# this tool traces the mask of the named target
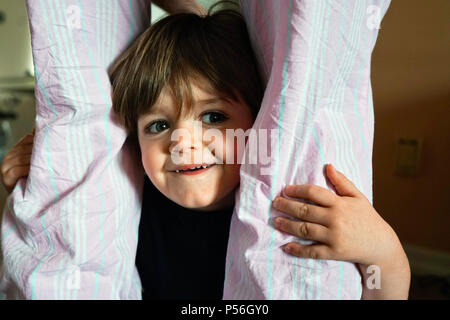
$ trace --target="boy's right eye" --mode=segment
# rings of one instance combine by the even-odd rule
[[[157,120],[148,125],[145,129],[145,133],[149,133],[156,134],[161,132],[168,128],[167,122],[162,120]]]

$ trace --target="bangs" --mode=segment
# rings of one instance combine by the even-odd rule
[[[169,63],[164,67],[153,74],[154,81],[143,88],[153,87],[152,91],[147,91],[147,95],[143,90],[137,95],[143,99],[138,102],[138,111],[137,118],[150,112],[152,108],[156,103],[164,88],[167,93],[171,95],[176,109],[176,116],[179,117],[182,113],[187,114],[192,111],[196,101],[194,97],[192,85],[194,85],[212,96],[219,97],[227,101],[238,101],[237,95],[233,89],[229,90],[222,85],[214,85],[215,79],[207,78],[208,74],[194,69],[192,62],[182,57],[180,60]],[[180,50],[177,52],[183,52],[183,48],[174,48],[174,50]],[[158,74],[158,71],[164,71],[162,74]]]
[[[149,26],[113,64],[109,69],[112,92],[112,107],[119,120],[133,139],[137,140],[137,121],[139,117],[149,112],[160,96],[163,90],[169,93],[176,107],[177,117],[182,113],[191,111],[195,104],[192,85],[194,84],[207,93],[227,101],[242,101],[250,107],[255,120],[264,92],[256,58],[252,50],[244,18],[238,13],[232,10],[222,10],[204,17],[193,14],[183,13],[168,16]]]
[[[193,93],[192,84],[198,87],[202,90],[213,96],[220,95],[217,89],[212,86],[209,80],[199,73],[192,70],[192,68],[176,68],[174,72],[170,75],[170,79],[167,84],[167,88],[172,96],[177,112],[175,116],[179,117],[182,113],[187,114],[191,112],[196,102]]]

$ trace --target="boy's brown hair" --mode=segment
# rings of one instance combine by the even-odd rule
[[[157,100],[166,83],[170,88],[179,113],[184,100],[186,108],[191,109],[193,100],[190,82],[194,81],[204,89],[225,99],[237,101],[242,98],[251,109],[255,119],[262,101],[264,89],[256,58],[252,49],[244,18],[238,11],[226,9],[211,13],[214,7],[226,1],[220,1],[211,7],[205,17],[189,13],[182,13],[170,15],[153,24],[137,38],[109,69],[109,75],[112,86],[112,103],[113,109],[133,142],[137,144],[137,123],[139,116],[146,114]]]

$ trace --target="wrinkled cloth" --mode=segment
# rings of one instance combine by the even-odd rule
[[[141,284],[135,265],[139,221],[141,212],[144,172],[141,165],[131,155],[126,139],[126,132],[119,124],[111,106],[111,88],[107,68],[151,22],[151,6],[148,0],[117,1],[66,0],[28,0],[27,5],[35,70],[36,130],[28,179],[20,179],[5,205],[1,234],[4,273],[1,279],[0,288],[7,299],[141,299]]]
[[[359,1],[340,0],[336,1],[294,0],[276,1],[242,0],[241,5],[266,85],[264,99],[253,129],[266,129],[274,134],[268,157],[268,164],[247,162],[241,166],[240,189],[236,196],[235,213],[232,218],[228,247],[224,299],[360,299],[362,292],[361,276],[355,264],[340,261],[297,258],[283,252],[280,246],[293,241],[305,244],[314,243],[279,232],[270,226],[270,221],[282,214],[271,207],[271,202],[280,192],[285,184],[313,184],[336,192],[326,179],[324,172],[325,164],[330,163],[347,176],[372,204],[372,155],[374,120],[370,79],[370,60],[378,32],[377,26],[389,6],[389,0]]]
[[[106,67],[150,24],[150,2],[145,0],[94,1],[86,0],[27,0],[27,7],[30,24],[36,84],[36,131],[28,180],[21,178],[4,206],[1,230],[2,269],[0,291],[5,299],[141,299],[141,283],[135,265],[138,230],[142,204],[143,169],[130,154],[125,131],[119,124],[111,108],[110,88]],[[329,162],[345,174],[372,202],[372,169],[371,164],[374,120],[370,79],[370,59],[379,29],[372,25],[383,18],[390,0],[361,1],[357,0],[322,1],[308,0],[242,0],[241,5],[266,86],[264,99],[253,129],[277,129],[268,151],[269,163],[245,164],[241,165],[241,181],[232,218],[225,270],[224,299],[360,299],[362,290],[360,274],[353,263],[295,258],[283,253],[279,246],[297,239],[274,230],[270,225],[270,219],[280,214],[269,205],[284,185],[312,183],[332,190],[325,180],[323,166]]]

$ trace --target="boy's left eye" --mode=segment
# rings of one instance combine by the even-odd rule
[[[161,132],[165,130],[168,126],[166,121],[162,120],[158,120],[153,122],[144,129],[146,133],[156,134]]]
[[[225,115],[219,112],[206,112],[202,117],[202,119],[207,119],[210,121],[204,120],[204,121],[208,123],[219,123],[224,121],[228,119]]]

